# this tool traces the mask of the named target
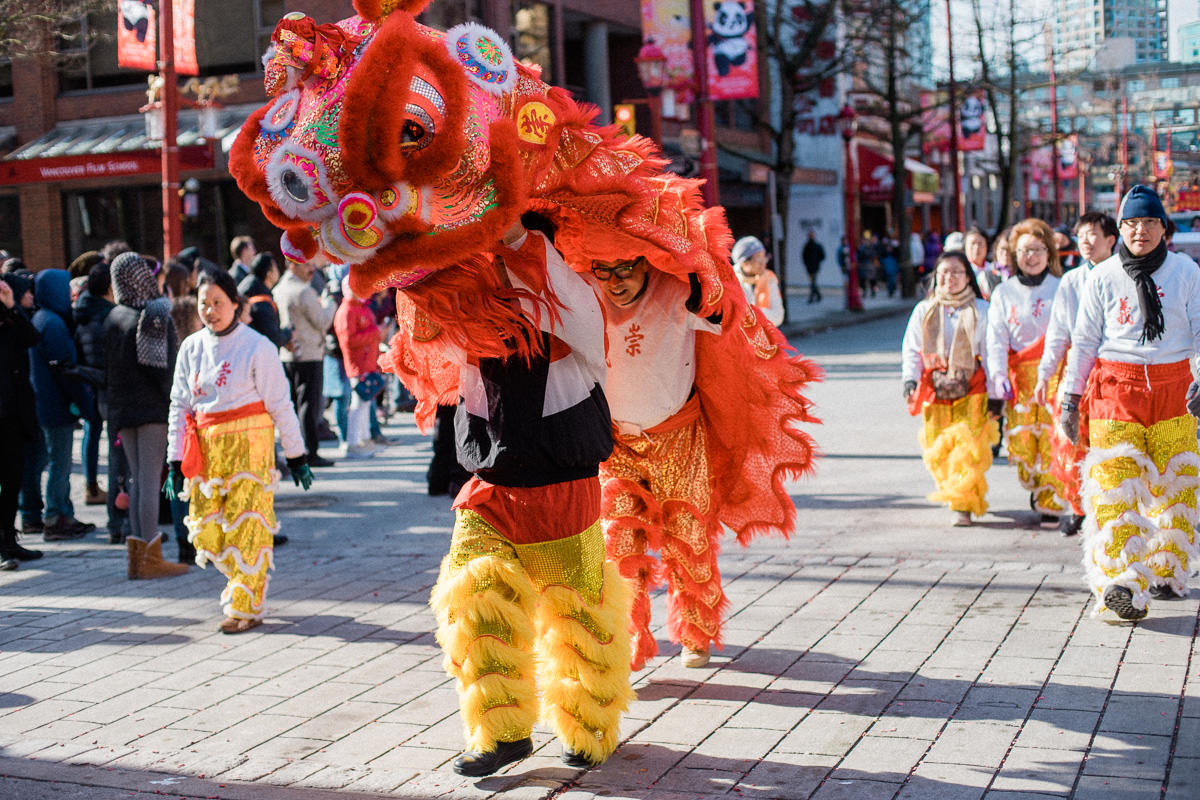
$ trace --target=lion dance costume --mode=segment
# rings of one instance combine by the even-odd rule
[[[811,471],[815,449],[811,437],[797,426],[816,422],[800,389],[821,376],[814,364],[797,356],[761,310],[748,305],[727,258],[731,238],[720,209],[701,212],[695,184],[683,183],[662,196],[656,223],[706,245],[697,254],[697,267],[723,289],[717,301],[700,310],[700,286],[669,251],[645,245],[635,249],[616,237],[595,237],[583,251],[569,246],[568,257],[576,268],[587,269],[593,260],[608,263],[635,253],[649,262],[644,292],[628,305],[618,306],[605,298],[609,350],[608,391],[616,438],[613,456],[601,467],[607,552],[634,583],[632,622],[634,638],[633,669],[640,669],[658,650],[651,628],[650,590],[665,582],[668,587],[667,635],[705,663],[711,645],[721,646],[723,615],[727,604],[716,560],[725,525],[744,547],[758,534],[789,535],[796,513],[783,482]],[[650,551],[661,553],[661,564]]]
[[[350,265],[349,280],[357,294],[395,288],[400,329],[382,366],[398,374],[418,399],[417,422],[427,428],[439,404],[458,404],[458,453],[477,473],[456,501],[456,524],[450,551],[432,596],[448,671],[458,679],[462,715],[469,747],[484,754],[524,735],[540,715],[572,751],[597,764],[618,744],[618,719],[630,700],[629,588],[602,552],[596,470],[612,445],[601,397],[603,334],[596,297],[561,261],[601,240],[623,249],[650,248],[670,253],[678,271],[698,276],[702,305],[716,311],[726,290],[703,239],[693,228],[659,224],[692,183],[666,175],[649,142],[591,125],[596,112],[542,82],[536,70],[516,63],[502,36],[471,22],[442,33],[414,21],[429,0],[355,0],[357,16],[326,26],[292,13],[277,25],[264,67],[270,102],[248,119],[230,153],[230,169],[242,189],[284,233],[280,247],[294,261],[323,256]],[[556,251],[536,232],[506,246],[500,240],[528,210],[553,221]],[[766,350],[776,345],[751,324],[743,335]],[[540,449],[541,462],[529,467],[508,457]],[[760,489],[743,483],[739,501]]]
[[[989,397],[1009,399],[1006,423],[1009,457],[1016,464],[1021,485],[1031,493],[1030,507],[1043,514],[1058,516],[1067,508],[1062,482],[1052,473],[1052,417],[1050,409],[1035,402],[1033,396],[1052,305],[1060,279],[1046,269],[1029,284],[1022,282],[1020,274],[1003,282],[992,293],[988,313],[987,350]],[[1055,381],[1049,390],[1052,394],[1058,386]]]
[[[1200,345],[1200,273],[1190,258],[1170,252],[1150,277],[1160,298],[1163,327],[1160,337],[1143,336],[1146,322],[1135,281],[1123,268],[1120,254],[1097,265],[1085,287],[1064,378],[1067,392],[1081,396],[1089,418],[1081,428],[1081,437],[1088,437],[1089,451],[1083,465],[1084,559],[1086,579],[1096,598],[1095,614],[1110,608],[1112,587],[1127,589],[1132,597],[1117,599],[1133,607],[1113,608],[1125,619],[1144,617],[1152,591],[1166,589],[1177,596],[1186,596],[1189,571],[1195,559],[1196,491],[1200,484],[1196,418],[1187,412],[1186,394],[1192,378],[1188,360],[1195,361]]]
[[[999,437],[998,425],[988,414],[984,357],[988,303],[967,286],[959,297],[937,292],[916,306],[908,323],[902,345],[902,381],[917,384],[909,399],[910,414],[924,417],[920,438],[924,463],[934,480],[937,490],[928,496],[933,503],[945,503],[952,511],[980,516],[986,513],[987,472],[992,463],[992,445]],[[957,376],[960,389],[940,394],[934,383],[934,372]]]

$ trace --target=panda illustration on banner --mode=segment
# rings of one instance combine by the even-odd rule
[[[723,78],[729,75],[732,69],[746,63],[751,47],[747,34],[750,30],[751,20],[746,6],[738,0],[720,0],[713,4],[715,13],[709,26],[710,34],[707,41],[713,53],[714,63],[719,76]]]

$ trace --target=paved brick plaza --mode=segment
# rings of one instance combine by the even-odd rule
[[[406,797],[691,800],[695,798],[1103,798],[1200,798],[1200,648],[1196,599],[1156,604],[1149,619],[1135,626],[1092,620],[1079,576],[1078,545],[1034,525],[1012,468],[1000,462],[989,476],[993,513],[972,530],[948,528],[948,514],[921,499],[931,486],[916,454],[915,425],[900,408],[893,356],[863,344],[897,341],[902,318],[857,326],[853,342],[829,333],[800,341],[829,371],[829,380],[813,392],[827,429],[817,434],[827,455],[817,476],[796,486],[802,527],[791,543],[765,542],[726,551],[721,562],[731,603],[726,646],[703,671],[682,669],[661,634],[664,654],[637,676],[638,699],[624,723],[624,743],[606,766],[583,773],[558,762],[559,745],[539,729],[535,757],[476,783],[454,775],[447,766],[462,744],[454,691],[441,667],[426,601],[451,521],[448,502],[423,496],[427,444],[407,423],[389,430],[402,441],[381,458],[322,470],[311,494],[282,490],[279,515],[294,542],[279,551],[264,628],[238,637],[217,634],[219,578],[212,569],[170,580],[127,582],[122,550],[94,541],[44,546],[46,557],[0,577],[0,777],[0,797],[87,797],[347,798],[357,793]],[[665,619],[661,594],[654,619]]]

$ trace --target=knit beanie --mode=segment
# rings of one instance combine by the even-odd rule
[[[1144,185],[1138,184],[1132,187],[1123,199],[1118,216],[1118,222],[1128,219],[1153,217],[1162,221],[1165,227],[1167,223],[1167,216],[1159,196],[1154,190]]]
[[[731,255],[732,260],[734,264],[739,264],[749,259],[757,253],[765,251],[765,247],[761,241],[756,237],[752,236],[747,236],[741,238],[734,244]]]

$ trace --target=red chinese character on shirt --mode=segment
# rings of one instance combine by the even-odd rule
[[[1131,323],[1132,319],[1132,315],[1128,299],[1123,296],[1119,301],[1117,320],[1118,324],[1126,325]]]
[[[230,363],[227,360],[221,363],[218,372],[218,376],[215,383],[218,387],[222,387],[226,385],[228,377],[232,371]]]
[[[1034,319],[1039,319],[1045,307],[1045,302],[1043,298],[1038,298],[1033,305],[1032,315]]]
[[[636,356],[640,354],[640,344],[645,337],[640,332],[640,326],[635,323],[629,327],[629,332],[624,338],[626,345],[625,350],[629,356]]]

